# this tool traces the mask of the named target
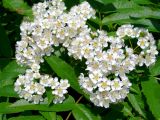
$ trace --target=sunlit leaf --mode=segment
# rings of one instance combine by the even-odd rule
[[[73,98],[70,95],[64,102],[60,104],[55,104],[50,106],[49,107],[47,103],[39,104],[36,105],[32,103],[30,103],[24,100],[20,100],[12,104],[13,103],[8,103],[6,102],[0,103],[0,108],[4,108],[2,109],[0,109],[0,114],[18,113],[21,112],[28,110],[33,110],[48,111],[59,112],[72,110],[74,106],[75,102]]]
[[[18,13],[19,14],[27,16],[31,18],[33,17],[32,14],[32,10],[30,6],[28,5],[27,4],[27,3],[22,0],[3,0],[3,6],[11,11],[14,11]]]
[[[49,105],[53,102],[54,96],[52,93],[52,90],[47,90],[46,93],[47,91],[48,104]]]
[[[18,97],[17,93],[14,91],[14,86],[12,85],[8,86],[5,86],[1,88],[0,86],[0,98],[1,96],[6,97]]]
[[[117,0],[95,0],[103,4],[108,4],[113,2]]]
[[[59,115],[57,115],[56,120],[63,120],[63,118]]]
[[[17,64],[15,60],[12,61],[4,68],[0,74],[0,87],[3,87],[7,85],[13,85],[14,80],[17,76],[18,77],[19,74],[21,74],[25,73],[26,68],[25,67],[21,67]]]
[[[132,105],[135,110],[141,115],[145,118],[145,114],[142,109],[137,98],[134,96],[134,94],[129,93],[128,96],[127,96],[129,101]]]
[[[41,116],[36,115],[38,116],[31,115],[33,116],[22,116],[9,118],[8,120],[32,120],[30,119],[35,120],[46,120]]]
[[[157,58],[155,63],[149,67],[149,70],[152,76],[155,76],[160,75],[160,57],[158,58]]]
[[[76,120],[79,120],[81,118],[83,120],[100,120],[100,117],[93,113],[92,113],[91,109],[87,108],[85,105],[81,104],[75,104],[74,109],[72,111],[73,115]]]
[[[156,119],[160,119],[160,111],[159,113],[160,105],[160,96],[159,92],[160,90],[160,86],[157,81],[154,77],[150,77],[149,79],[144,81],[140,84],[142,84],[142,91],[144,94],[147,100],[147,104],[149,105],[150,110],[152,113],[156,118]]]
[[[133,116],[132,112],[132,108],[133,107],[129,106],[130,105],[126,102],[123,103],[124,106],[122,110],[123,114],[126,116]]]
[[[77,77],[75,73],[73,68],[71,66],[61,59],[55,56],[49,56],[51,57],[46,57],[45,59],[50,66],[57,75],[63,79],[68,79],[70,84],[73,89],[80,93],[82,93],[82,90],[80,88]]]
[[[40,111],[40,112],[45,119],[48,120],[56,120],[56,112],[48,112]]]

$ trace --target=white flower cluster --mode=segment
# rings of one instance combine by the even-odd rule
[[[65,99],[64,95],[68,91],[66,90],[69,86],[68,80],[61,80],[58,83],[58,78],[52,78],[48,75],[40,75],[39,71],[40,67],[40,63],[44,62],[43,56],[50,56],[54,50],[53,46],[59,46],[59,44],[63,44],[65,47],[69,46],[70,42],[84,30],[88,27],[85,24],[88,19],[96,13],[90,6],[87,2],[84,2],[78,6],[73,6],[67,14],[65,4],[60,0],[49,0],[51,1],[46,1],[42,3],[35,4],[33,7],[34,20],[33,22],[23,21],[20,27],[21,31],[21,41],[18,41],[16,47],[16,59],[18,64],[28,66],[30,69],[26,71],[26,75],[20,75],[15,84],[15,91],[19,94],[21,98],[24,98],[29,101],[33,101],[34,103],[38,103],[43,100],[43,97],[47,87],[51,87],[53,91],[54,98],[53,103],[61,103]]]
[[[147,67],[148,66],[154,63],[156,59],[156,55],[158,54],[157,47],[155,45],[155,41],[151,33],[147,32],[149,31],[143,28],[139,28],[135,27],[134,29],[133,25],[124,25],[120,27],[119,27],[117,31],[117,36],[122,39],[126,36],[127,36],[133,39],[136,38],[138,40],[137,45],[137,46],[133,51],[133,48],[130,48],[130,52],[132,53],[135,52],[136,48],[140,47],[139,48],[142,50],[138,53],[140,54],[137,56],[137,61],[139,66],[143,66],[144,63]]]
[[[64,4],[61,0],[52,0],[43,3],[39,3],[33,6],[33,11],[35,18],[33,22],[29,22],[25,21],[21,24],[21,38],[22,40],[17,42],[16,55],[17,62],[20,64],[29,66],[34,69],[35,67],[33,66],[38,66],[42,61],[43,63],[43,56],[48,55],[46,56],[50,56],[50,55],[54,50],[52,46],[58,46],[63,43],[63,46],[67,47],[73,39],[79,35],[81,31],[82,31],[86,30],[87,26],[85,24],[87,19],[88,19],[96,13],[94,11],[87,2],[84,2],[78,6],[74,6],[68,13],[65,13],[66,8]]]
[[[66,89],[69,87],[68,80],[62,80],[59,82],[57,77],[53,78],[48,75],[40,75],[40,73],[32,71],[31,69],[27,69],[25,75],[20,75],[15,83],[15,91],[19,94],[20,98],[23,98],[29,101],[33,101],[36,105],[37,104],[42,101],[43,101],[43,97],[47,87],[52,89],[52,93],[55,97],[55,100],[54,98],[53,103],[62,103],[65,98],[64,95],[65,93],[66,95],[67,91]]]
[[[118,28],[115,36],[107,36],[106,32],[99,30],[92,32],[90,28],[86,25],[86,21],[95,15],[95,12],[87,2],[83,2],[83,3],[77,6],[72,7],[68,13],[65,12],[66,9],[64,3],[60,0],[53,0],[42,3],[34,4],[33,11],[35,18],[34,22],[28,22],[24,21],[21,26],[21,31],[22,41],[17,42],[16,55],[17,62],[20,64],[29,66],[31,69],[27,71],[25,75],[20,75],[15,84],[15,89],[20,95],[22,97],[30,101],[34,101],[36,103],[33,96],[39,96],[41,102],[42,96],[45,92],[45,87],[50,87],[54,90],[52,93],[56,96],[53,102],[55,103],[62,102],[64,98],[64,94],[68,92],[66,90],[69,86],[68,82],[69,81],[65,80],[58,82],[58,78],[52,78],[47,75],[40,75],[39,71],[40,67],[40,63],[44,61],[42,57],[46,55],[49,56],[54,51],[53,46],[59,46],[60,44],[68,50],[68,55],[72,56],[76,59],[80,59],[85,58],[87,67],[85,71],[88,71],[88,76],[85,76],[82,72],[79,78],[79,82],[82,89],[90,95],[90,99],[95,105],[107,108],[110,103],[115,103],[122,100],[126,97],[129,92],[129,89],[131,85],[126,74],[135,69],[136,66],[140,66],[144,65],[148,66],[154,63],[156,59],[156,56],[158,53],[153,36],[145,29],[134,27],[131,25],[124,25]],[[130,41],[130,46],[126,43],[126,39]],[[28,71],[32,71],[29,78]],[[132,45],[132,43],[136,43],[137,46]],[[38,79],[38,82],[34,81]]]
[[[137,65],[141,66],[144,64],[148,66],[154,63],[156,59],[156,56],[158,53],[153,36],[145,29],[140,28],[136,27],[134,29],[133,25],[123,25],[119,27],[116,33],[116,36],[107,36],[103,31],[99,31],[90,34],[86,33],[86,35],[75,39],[71,44],[72,45],[69,51],[76,58],[82,59],[82,57],[86,58],[86,62],[87,68],[85,69],[89,72],[86,78],[82,72],[79,77],[79,82],[82,88],[90,95],[90,99],[95,105],[107,108],[110,103],[115,103],[122,100],[126,97],[129,92],[129,89],[131,85],[126,74],[135,69]],[[125,43],[126,40],[130,40],[131,47]],[[133,47],[132,43],[138,45]]]

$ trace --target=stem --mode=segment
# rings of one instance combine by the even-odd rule
[[[140,46],[137,45],[134,49],[133,51],[134,51]]]
[[[129,38],[129,42],[131,46],[132,49],[133,47],[131,40]]]
[[[102,30],[102,22],[101,13],[99,11],[99,16],[100,22],[99,26],[100,28],[98,29]]]
[[[0,58],[1,59],[17,59],[15,58]]]
[[[64,120],[69,120],[70,115],[71,117],[72,112],[69,112],[69,113],[66,119]]]
[[[69,120],[70,116],[71,116],[72,112],[69,112],[69,113],[65,120]],[[80,102],[80,101],[83,97],[84,96],[80,96],[78,100],[77,99],[76,104]]]
[[[80,96],[78,100],[77,99],[76,104],[80,102],[80,101],[83,97],[84,96]]]

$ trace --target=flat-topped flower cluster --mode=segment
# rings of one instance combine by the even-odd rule
[[[60,0],[49,0],[51,1],[46,1],[42,3],[35,4],[33,7],[34,20],[33,22],[23,21],[20,27],[21,31],[21,41],[18,41],[16,47],[16,59],[18,64],[27,66],[30,68],[26,70],[26,75],[19,75],[19,77],[15,83],[15,90],[19,95],[20,97],[32,102],[37,103],[41,102],[45,96],[46,89],[50,88],[54,97],[53,103],[61,103],[65,98],[65,94],[67,93],[67,89],[70,85],[69,86],[68,80],[58,80],[58,78],[53,78],[49,75],[43,75],[39,72],[40,68],[40,63],[44,62],[43,56],[50,56],[54,50],[53,46],[59,46],[59,44],[63,44],[66,48],[73,40],[75,38],[81,34],[81,31],[85,31],[88,30],[88,26],[85,25],[87,19],[91,18],[95,13],[95,12],[90,6],[87,2],[84,2],[78,6],[72,7],[70,11],[66,13],[66,8],[64,3]]]
[[[33,22],[23,21],[21,25],[21,41],[17,41],[16,51],[16,55],[17,63],[21,65],[25,65],[29,67],[25,75],[19,75],[19,77],[15,83],[15,90],[19,94],[21,98],[38,103],[43,100],[44,95],[48,87],[52,90],[52,94],[56,97],[55,98],[52,103],[61,103],[65,99],[65,95],[69,86],[68,80],[61,80],[59,81],[57,77],[53,78],[49,75],[43,75],[39,72],[40,68],[40,63],[44,62],[43,56],[50,56],[54,51],[54,47],[61,45],[68,50],[68,55],[72,56],[76,59],[80,59],[85,58],[87,67],[86,69],[87,73],[87,76],[81,73],[79,77],[79,83],[81,87],[84,91],[90,95],[90,99],[95,105],[107,108],[110,103],[115,103],[122,100],[126,97],[129,92],[129,89],[131,85],[126,74],[133,70],[138,66],[144,65],[149,66],[155,62],[158,51],[156,50],[155,41],[151,33],[149,33],[146,29],[135,27],[132,25],[123,25],[120,27],[118,29],[115,36],[108,36],[105,31],[99,30],[93,32],[86,24],[87,19],[95,16],[95,11],[86,1],[77,6],[72,7],[69,12],[66,12],[66,8],[64,4],[61,0],[52,0],[41,3],[35,4],[33,7],[33,11],[35,18]],[[130,45],[126,44],[127,39]],[[132,43],[136,43],[136,46],[132,45]]]
[[[156,56],[159,52],[156,50],[155,41],[152,35],[145,29],[139,28],[132,25],[121,25],[116,32],[116,36],[107,36],[105,32],[101,31],[94,32],[94,38],[88,35],[87,38],[79,38],[72,42],[75,43],[80,43],[75,46],[75,44],[72,45],[72,49],[70,49],[71,53],[73,48],[77,48],[73,50],[75,58],[83,56],[86,60],[86,64],[87,66],[86,70],[88,71],[88,76],[85,76],[82,72],[79,78],[79,82],[83,89],[90,95],[90,99],[95,105],[107,108],[110,103],[115,103],[122,100],[126,97],[129,92],[129,89],[131,85],[126,74],[135,69],[136,69],[136,66],[140,66],[144,65],[148,66],[154,63],[156,59]],[[124,43],[128,40],[131,42],[128,44]],[[137,43],[135,47],[133,43]],[[78,51],[80,48],[80,52]]]

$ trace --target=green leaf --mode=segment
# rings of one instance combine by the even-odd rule
[[[59,115],[58,114],[56,120],[63,120],[63,118]]]
[[[12,104],[13,103],[8,103],[6,102],[0,103],[0,108],[2,108],[4,109],[0,109],[0,114],[4,114],[17,113],[22,112],[28,110],[35,110],[55,112],[69,111],[73,109],[75,102],[73,98],[74,97],[69,96],[62,104],[56,104],[49,106],[48,105],[46,101],[46,103],[36,104],[30,103],[24,100],[20,100]]]
[[[99,25],[103,24],[102,23],[102,22],[97,16],[96,18],[92,18],[89,20]]]
[[[149,0],[144,0],[146,1],[142,0],[143,1],[145,1],[140,3],[141,0],[130,0],[131,1],[127,0],[113,0],[110,4],[106,5],[105,6],[101,8],[101,11],[105,13],[114,12],[118,12],[121,10],[131,9],[129,10],[134,9],[132,10],[136,9],[140,10],[140,8],[142,12],[143,11],[143,7],[145,7],[140,5],[142,4],[152,4],[154,3],[147,1]],[[158,8],[157,6],[156,8]]]
[[[125,9],[130,8],[134,8],[141,7],[139,5],[132,1],[124,0],[117,0],[112,2],[113,5],[116,9],[116,11]]]
[[[156,76],[160,75],[160,57],[158,58],[157,59],[155,63],[156,64],[151,65],[149,68],[149,70],[152,76]]]
[[[148,104],[150,109],[152,113],[156,118],[156,119],[160,119],[160,111],[159,113],[160,107],[160,96],[159,92],[160,90],[160,86],[157,81],[154,77],[150,77],[149,80],[146,80],[141,83],[142,87],[142,91],[144,94],[147,100],[147,104]]]
[[[130,24],[141,25],[141,26],[146,28],[150,30],[148,31],[159,32],[160,30],[160,24],[155,21],[147,19],[142,19],[144,18],[140,19],[133,19],[128,16],[128,18],[127,19],[123,19],[123,15],[122,17],[120,16],[116,16],[121,18],[116,20],[111,19],[113,20],[108,19],[107,22],[106,20],[104,24],[107,25],[113,23],[115,23],[121,25],[126,24]]]
[[[46,57],[45,59],[50,66],[57,75],[63,79],[68,79],[71,86],[71,87],[79,93],[82,93],[82,90],[80,88],[77,77],[74,70],[71,66],[61,59],[55,56],[49,56],[51,57]]]
[[[158,40],[157,49],[160,50],[160,39]]]
[[[111,109],[108,110],[107,115],[106,113],[103,117],[102,115],[102,120],[123,120],[123,116],[124,117],[122,112],[120,111],[122,110],[116,110],[111,108]],[[115,106],[117,106],[116,104]]]
[[[134,8],[133,9],[141,6],[132,1],[124,0],[112,0],[112,2],[106,5],[100,5],[99,8],[100,6],[100,10],[102,13],[106,13],[105,14],[118,12],[120,10],[124,10],[130,8],[130,9]]]
[[[11,57],[12,55],[12,50],[10,42],[4,28],[2,26],[0,22],[0,53],[5,57]]]
[[[113,2],[117,0],[95,0],[103,4],[108,4]]]
[[[46,120],[41,116],[35,115],[37,116],[31,115],[33,116],[22,116],[9,118],[8,120]]]
[[[145,114],[142,109],[137,98],[136,98],[134,94],[129,93],[128,96],[127,96],[129,101],[133,107],[139,114],[145,118],[146,118],[145,115]]]
[[[116,21],[123,20],[131,18],[151,18],[160,19],[160,9],[152,9],[148,7],[144,7],[140,6],[142,7],[127,8],[119,9],[116,10],[116,13],[114,13],[105,17],[102,21],[102,23],[105,23],[103,24],[110,22],[114,21],[114,22]],[[116,17],[117,15],[117,19]]]
[[[145,27],[152,31],[156,32],[160,31],[160,25],[155,19],[160,19],[160,9],[152,9],[149,7],[147,7],[135,5],[129,4],[131,5],[125,5],[127,4],[122,2],[122,6],[121,4],[119,5],[120,4],[116,5],[115,3],[115,7],[118,8],[115,12],[111,14],[106,16],[107,17],[104,17],[102,21],[103,25],[106,25],[114,23],[122,25],[120,24],[123,24],[130,23],[144,26]],[[154,18],[154,20],[153,19],[151,20],[148,18]],[[133,7],[128,7],[130,6],[135,6]]]
[[[130,120],[144,120],[140,117],[132,117],[130,118],[128,119]]]
[[[96,114],[92,113],[91,109],[87,108],[85,105],[81,104],[75,104],[74,109],[72,111],[73,115],[76,120],[81,120],[79,119],[84,120],[100,120],[99,116],[95,115]]]
[[[0,58],[0,70],[2,70],[11,60],[7,58],[2,59],[4,58]]]
[[[46,112],[40,111],[40,112],[46,120],[56,120],[56,112]]]
[[[142,97],[141,91],[138,84],[134,83],[132,84],[132,88],[134,88],[137,92],[138,93],[134,94],[134,96],[138,102],[139,105],[142,110],[145,111],[144,99]]]
[[[14,91],[14,86],[13,85],[11,86],[5,86],[1,88],[0,89],[0,97],[3,97],[1,96],[6,97],[18,97],[17,93]]]
[[[134,88],[131,86],[130,89],[130,91],[138,94],[140,92],[138,91]]]
[[[0,87],[3,87],[9,85],[13,85],[14,80],[17,76],[18,77],[19,74],[24,74],[26,69],[25,67],[21,67],[17,64],[15,60],[12,61],[4,68],[0,74]]]
[[[130,105],[126,102],[123,103],[124,106],[122,110],[123,114],[126,116],[133,116],[132,112],[132,108],[133,107],[129,106]]]
[[[47,92],[48,104],[49,105],[53,102],[54,96],[52,93],[52,90],[47,90]]]
[[[112,3],[118,1],[116,0],[95,0],[101,3],[106,5],[107,4]]]
[[[149,0],[134,0],[132,1],[138,4],[155,4],[153,3]]]
[[[3,115],[0,115],[0,120],[3,120]]]
[[[11,11],[15,11],[16,12],[19,14],[27,16],[31,18],[33,18],[32,14],[32,10],[30,6],[28,5],[27,4],[27,3],[22,0],[3,0],[3,6]]]

